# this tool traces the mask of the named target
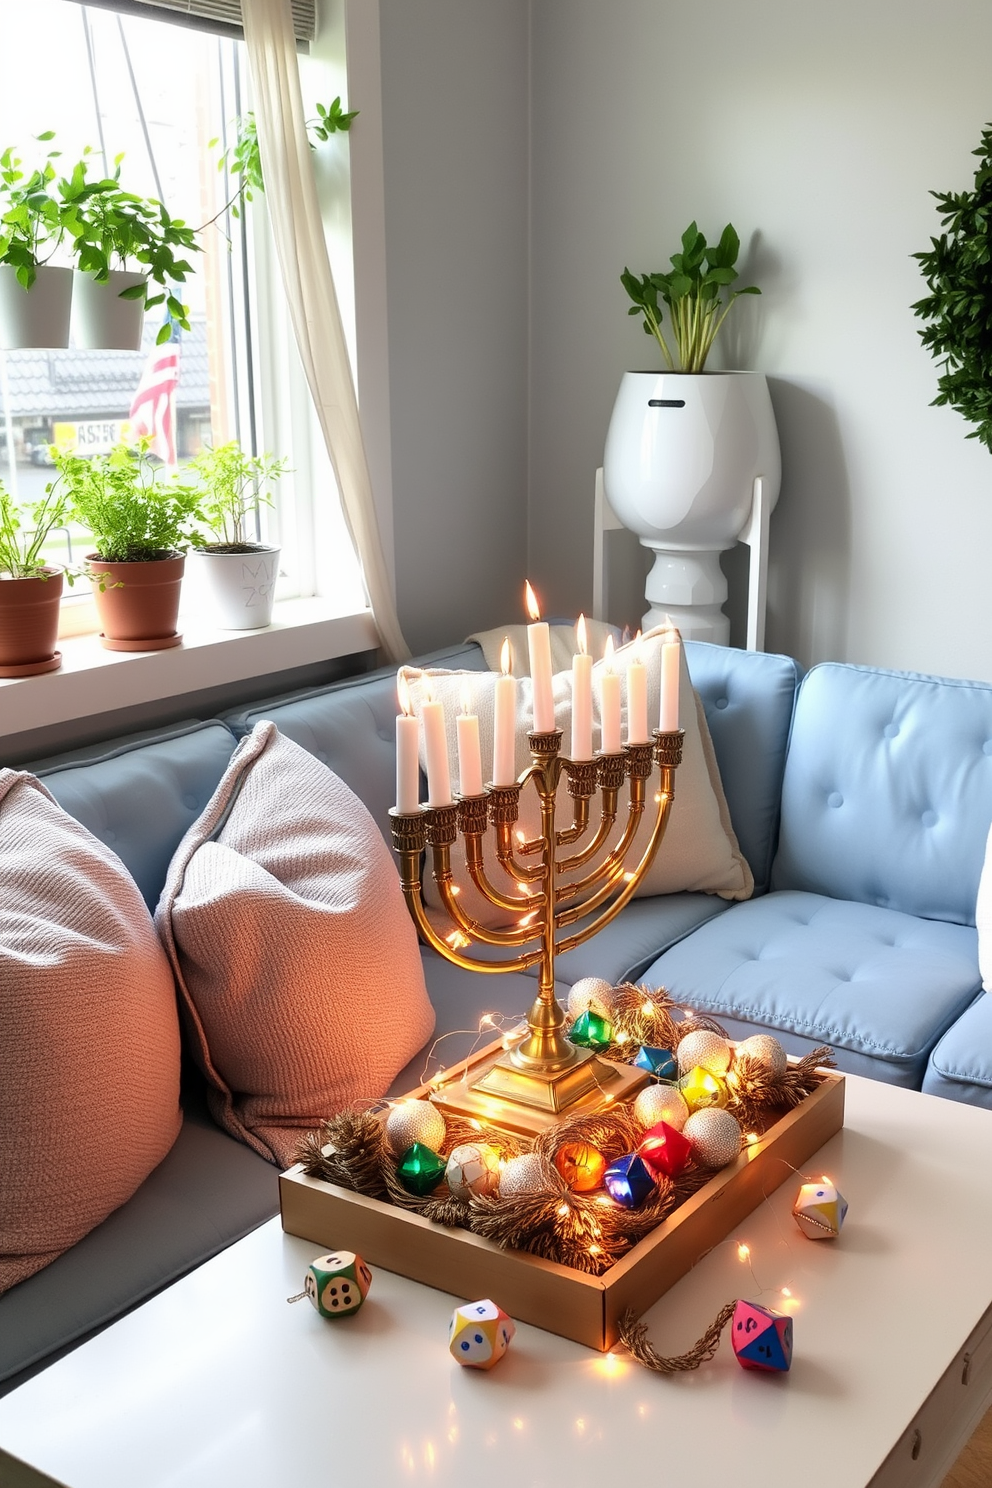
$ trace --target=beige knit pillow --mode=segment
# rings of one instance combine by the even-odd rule
[[[753,894],[753,878],[734,833],[702,704],[691,685],[683,651],[681,655],[680,724],[685,732],[682,762],[675,775],[675,797],[665,835],[637,893],[645,897],[684,891],[704,892],[739,901]],[[484,779],[491,779],[495,673],[424,671],[405,667],[414,710],[419,716],[427,693],[444,704],[452,788],[458,790],[456,718],[464,703],[478,715]],[[511,922],[512,916],[493,908],[472,885],[465,868],[461,838],[452,849],[452,867],[462,909],[491,929]],[[660,712],[661,630],[643,636],[640,654],[648,673],[648,728],[655,728]],[[517,679],[516,769],[519,774],[530,762],[527,734],[532,725],[532,685],[529,677]],[[553,678],[556,726],[562,730],[564,753],[570,748],[571,672],[558,672]],[[529,785],[521,793],[521,814],[517,829],[530,838],[539,832],[540,816],[536,793]],[[491,829],[483,839],[487,872],[493,885],[502,891],[519,892],[496,860]],[[652,791],[627,861],[632,865],[638,861],[650,835]],[[626,667],[630,652],[626,646],[616,652],[615,669],[621,680],[622,736],[626,738]],[[627,786],[623,788],[618,805],[618,822],[603,853],[579,871],[585,875],[617,839],[626,813]],[[593,669],[594,746],[599,744],[599,678],[605,664],[597,662]],[[558,826],[567,826],[571,820],[571,804],[564,778],[558,790]],[[425,900],[433,910],[441,906],[431,873],[425,870]],[[591,821],[598,821],[598,794],[590,804]]]
[[[380,1097],[433,1030],[434,1014],[427,996],[415,930],[402,898],[397,869],[376,825],[362,802],[322,764],[264,720],[240,743],[211,801],[175,853],[155,918],[188,1010],[195,1046],[210,1084],[212,1113],[223,1127],[284,1168],[291,1163],[299,1136],[351,1102]]]
[[[0,768],[0,1292],[45,1267],[126,1201],[168,1152],[179,1133],[179,1029],[172,976],[139,891],[118,857],[63,810],[40,782],[28,774]]]

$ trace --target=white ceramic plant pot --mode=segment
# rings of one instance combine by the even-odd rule
[[[280,548],[260,546],[251,552],[212,552],[201,548],[190,555],[201,591],[208,594],[215,622],[221,629],[244,630],[263,628],[271,623],[272,610],[279,568]]]
[[[144,274],[128,271],[110,271],[107,283],[100,283],[89,274],[75,270],[72,301],[71,329],[75,345],[80,349],[105,349],[137,351],[141,349],[144,314],[144,298],[120,299],[121,291],[147,282]]]
[[[604,489],[615,515],[656,555],[644,589],[649,608],[642,621],[645,629],[663,623],[667,614],[679,626],[684,638],[728,643],[729,621],[720,608],[729,595],[718,554],[735,544],[749,517],[755,477],[762,476],[770,511],[779,497],[781,460],[776,426],[765,376],[749,372],[692,374],[627,372],[623,377],[608,430],[604,458]]]
[[[38,267],[35,281],[29,290],[25,290],[16,278],[16,271],[10,264],[0,265],[0,347],[7,349],[36,348],[63,348],[68,347],[73,279],[73,270],[47,265]]]

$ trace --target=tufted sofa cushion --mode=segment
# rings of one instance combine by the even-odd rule
[[[760,652],[745,652],[711,644],[688,641],[683,645],[691,680],[703,704],[727,803],[739,845],[751,868],[756,895],[767,891],[777,839],[781,790],[790,727],[801,668],[790,657]]]
[[[773,888],[805,890],[932,919],[974,926],[977,894],[992,806],[992,687],[984,684],[836,664],[815,666],[800,685],[783,783],[780,843],[772,874]]]
[[[195,723],[124,737],[112,749],[105,746],[81,750],[57,761],[39,761],[31,767],[62,807],[116,853],[134,878],[150,911],[154,911],[173,855],[184,834],[199,817],[224,773],[237,741],[229,729],[219,722]]]
[[[256,704],[231,716],[228,722],[238,738],[250,732],[260,720],[272,719],[284,734],[334,771],[367,806],[386,843],[392,845],[388,812],[396,800],[395,718],[397,713],[396,668],[392,666],[342,683]],[[486,667],[480,647],[469,643],[441,651],[422,659],[422,664],[484,671]],[[426,787],[422,784],[422,796],[426,800]]]
[[[664,986],[678,999],[719,1019],[733,1038],[767,1030],[779,1035],[790,1052],[803,1053],[820,1044],[833,1046],[841,1069],[919,1088],[931,1049],[953,1020],[970,1005],[978,988],[975,930],[969,927],[923,920],[891,910],[787,890],[741,904],[716,917],[656,960],[644,975],[650,986]]]
[[[946,1032],[932,1052],[922,1085],[926,1093],[983,1106],[992,1106],[992,995],[983,992]]]

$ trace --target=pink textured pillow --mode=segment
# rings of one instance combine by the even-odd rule
[[[173,979],[140,893],[117,856],[64,811],[35,777],[3,768],[0,772],[0,1283],[0,1293],[49,1264],[128,1199],[170,1149],[179,1133],[179,1031]]]
[[[351,1102],[379,1097],[434,1029],[434,1014],[426,992],[414,926],[403,901],[397,869],[369,812],[345,784],[313,757],[264,720],[240,743],[211,801],[176,851],[155,918],[185,1000],[199,1056],[210,1083],[213,1115],[227,1130],[285,1168],[291,1162],[299,1135]]]

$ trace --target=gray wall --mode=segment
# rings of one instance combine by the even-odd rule
[[[526,535],[527,339],[528,7],[525,0],[380,0],[382,111],[393,516],[398,610],[406,637],[415,653],[504,620],[520,607]]]
[[[838,1],[826,9],[803,0],[717,0],[702,9],[649,0],[380,0],[391,461],[400,614],[415,650],[519,614],[519,582],[526,569],[551,613],[590,608],[593,482],[618,381],[626,366],[652,366],[652,345],[627,314],[619,270],[662,268],[692,216],[711,234],[732,219],[747,246],[743,267],[765,291],[735,309],[736,329],[713,362],[768,372],[783,443],[783,494],[772,521],[768,645],[811,661],[825,657],[992,678],[992,458],[954,412],[929,408],[938,373],[919,343],[909,305],[924,292],[912,254],[939,228],[928,190],[970,187],[980,130],[992,113],[992,9],[985,0]],[[642,560],[634,540],[622,533],[614,543],[614,619],[640,615]]]
[[[920,347],[908,305],[924,291],[912,254],[939,228],[928,189],[970,186],[981,125],[992,116],[992,10],[984,0],[945,0],[945,4],[844,0],[827,7],[789,0],[683,6],[651,0],[542,0],[533,7],[532,435],[529,502],[532,570],[550,576],[556,605],[571,609],[588,602],[587,556],[591,540],[590,470],[598,463],[618,379],[625,367],[650,365],[651,344],[626,312],[620,268],[662,269],[692,217],[710,234],[732,219],[749,248],[746,265],[765,293],[736,307],[737,335],[726,342],[727,362],[770,373],[783,447],[784,487],[772,528],[768,645],[810,661],[827,657],[992,678],[992,609],[988,574],[992,535],[992,454],[972,440],[957,414],[927,407],[936,389],[934,364]]]

